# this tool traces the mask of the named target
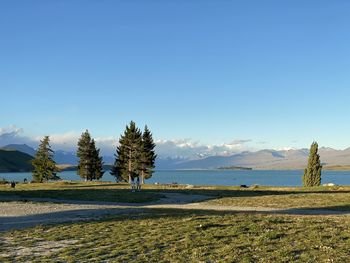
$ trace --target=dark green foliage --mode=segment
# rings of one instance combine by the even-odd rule
[[[308,161],[308,165],[304,172],[304,174],[302,178],[303,184],[303,186],[307,187],[320,186],[321,184],[321,178],[322,166],[320,161],[320,157],[318,153],[318,146],[317,142],[313,142],[310,149],[310,153]]]
[[[78,142],[78,146],[77,155],[79,158],[78,168],[77,172],[80,177],[90,181],[94,180],[98,180],[102,177],[104,172],[103,169],[103,164],[102,157],[100,157],[100,150],[96,148],[95,141],[91,137],[87,129],[82,135]]]
[[[156,155],[154,151],[155,145],[153,141],[152,135],[146,125],[143,135],[136,125],[132,120],[129,125],[127,125],[123,135],[120,138],[119,142],[119,146],[117,147],[116,158],[114,165],[110,174],[116,177],[117,181],[130,181],[135,178],[139,177],[142,181],[151,177],[153,172]]]
[[[154,149],[156,145],[155,144],[153,140],[152,134],[146,124],[142,137],[142,144],[141,165],[141,179],[142,183],[144,183],[144,179],[148,179],[152,177],[153,171],[155,167],[155,160],[157,156]]]
[[[79,159],[78,166],[77,174],[82,178],[89,180],[91,179],[90,173],[92,169],[92,158],[90,149],[91,137],[88,131],[86,130],[81,136],[78,142],[78,144],[77,155]]]
[[[97,180],[101,179],[104,173],[103,168],[103,160],[101,156],[100,155],[100,149],[97,149],[95,143],[94,139],[93,138],[90,145],[90,149],[92,154],[92,178],[96,180]]]
[[[116,158],[115,162],[114,167],[111,172],[112,175],[116,177],[120,181],[127,181],[131,182],[131,179],[136,178],[139,174],[141,168],[142,140],[142,134],[140,130],[136,126],[135,122],[131,121],[129,125],[127,125],[123,135],[119,138],[119,145],[117,148]]]
[[[32,171],[33,179],[36,182],[42,182],[52,180],[56,180],[60,179],[57,175],[58,169],[55,162],[53,158],[54,153],[49,143],[49,136],[45,136],[41,142],[39,146],[38,150],[32,162],[33,167],[34,165],[34,170]]]

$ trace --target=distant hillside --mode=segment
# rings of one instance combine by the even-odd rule
[[[31,161],[33,157],[25,153],[15,150],[1,149],[0,147],[0,172],[24,172],[31,171],[33,167],[32,166]]]
[[[253,170],[252,168],[248,167],[231,166],[230,166],[226,167],[220,167],[216,169],[223,170]]]
[[[29,155],[34,156],[36,152],[35,149],[25,144],[10,144],[3,147],[1,148],[12,150],[16,150],[25,153]]]
[[[55,160],[57,164],[67,164],[76,165],[78,160],[76,154],[72,152],[68,152],[60,150],[56,150],[54,156],[54,160]],[[3,147],[4,149],[15,150],[34,156],[36,154],[36,150],[33,148],[25,144],[11,144]]]
[[[56,150],[54,154],[54,160],[55,160],[57,164],[67,164],[73,166],[78,164],[78,157],[77,157],[75,152],[59,150]],[[0,148],[0,149],[15,150],[28,154],[32,156],[35,156],[36,152],[37,151],[33,148],[25,144],[10,144],[5,146]],[[103,156],[103,160],[105,164],[113,164],[116,157],[112,156]]]
[[[63,150],[56,150],[54,154],[54,160],[55,160],[57,164],[66,164],[77,165],[78,162],[78,158],[75,153],[71,152],[61,151]]]

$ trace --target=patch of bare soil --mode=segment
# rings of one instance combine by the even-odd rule
[[[66,240],[54,241],[38,240],[34,240],[37,242],[28,242],[28,246],[18,246],[15,240],[9,237],[10,238],[3,238],[1,241],[3,249],[7,251],[6,253],[0,253],[0,256],[5,257],[9,257],[13,258],[27,256],[43,256],[41,255],[49,256],[54,253],[58,252],[67,247],[77,243],[79,240]]]

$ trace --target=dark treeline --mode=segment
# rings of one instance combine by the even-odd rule
[[[111,173],[118,181],[130,182],[137,178],[144,184],[144,180],[152,176],[155,166],[156,155],[154,150],[155,146],[151,132],[146,125],[143,132],[136,126],[135,122],[131,121],[129,125],[127,125],[123,135],[121,135],[115,156],[116,158]],[[101,179],[105,171],[103,169],[103,160],[100,154],[100,150],[96,146],[95,141],[91,136],[87,129],[81,136],[78,142],[77,155],[79,159],[77,173],[79,176],[87,181],[97,180]],[[59,170],[53,158],[54,152],[51,148],[49,141],[49,136],[45,136],[41,142],[34,159],[32,162],[34,169],[32,173],[34,182],[41,182],[61,179],[56,175]]]

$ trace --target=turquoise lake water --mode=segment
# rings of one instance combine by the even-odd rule
[[[258,184],[256,185],[279,186],[301,186],[301,179],[303,172],[302,170],[257,170],[245,171],[237,170],[233,171],[227,170],[190,170],[186,171],[172,170],[156,171],[151,179],[145,181],[148,183],[171,183],[176,182],[180,184],[203,185],[221,185],[226,186],[243,185],[241,184],[249,185]],[[332,183],[340,185],[350,185],[350,171],[324,171],[322,175],[322,184],[327,183]],[[0,173],[0,178],[4,178],[8,180],[13,180],[21,183],[25,177],[29,182],[32,178],[31,173]],[[64,180],[81,180],[75,171],[69,171],[58,174]],[[113,177],[107,171],[103,176],[102,181],[115,181]]]

